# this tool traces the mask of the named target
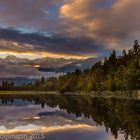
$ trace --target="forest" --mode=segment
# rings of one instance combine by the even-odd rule
[[[109,56],[104,58],[104,60],[98,62],[93,65],[91,69],[86,69],[82,71],[78,69],[74,72],[70,73],[68,73],[57,78],[56,77],[52,77],[46,80],[43,76],[41,79],[42,80],[38,80],[33,83],[27,84],[25,84],[21,86],[15,86],[14,83],[9,83],[11,84],[5,83],[3,81],[2,87],[1,85],[0,90],[27,90],[48,91],[58,91],[62,92],[71,91],[73,92],[78,91],[84,91],[88,92],[93,91],[102,91],[107,90],[111,91],[122,90],[139,90],[140,88],[140,47],[139,42],[135,39],[133,47],[127,51],[123,50],[121,55],[119,56],[116,55],[116,51],[114,49],[112,52]]]

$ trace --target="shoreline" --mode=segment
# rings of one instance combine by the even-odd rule
[[[8,95],[9,93],[10,95],[14,94],[12,95],[17,94],[23,94],[27,95],[30,94],[28,95],[33,94],[58,94],[58,92],[52,91],[46,92],[48,91],[0,91],[0,95],[4,94]]]
[[[49,94],[56,95],[75,95],[79,96],[78,95],[97,97],[112,98],[121,98],[136,99],[140,99],[140,90],[135,90],[133,91],[101,91],[103,92],[98,91],[86,92],[78,91],[74,92],[68,91],[63,93],[56,91],[0,91],[0,95],[17,95],[15,94],[21,95],[19,94],[24,95],[46,95],[44,94],[49,95]]]

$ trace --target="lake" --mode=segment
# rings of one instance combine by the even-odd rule
[[[27,95],[21,94],[13,94],[15,95],[7,94],[0,94],[0,140],[63,140],[132,140],[140,140],[140,100],[134,99],[109,98],[97,97],[93,97],[86,95],[71,95],[39,94],[31,94]]]

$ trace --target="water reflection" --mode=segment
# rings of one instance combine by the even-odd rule
[[[17,128],[20,129],[22,125],[29,128],[28,124],[33,123],[37,125],[32,127],[36,130],[42,129],[43,132],[47,132],[49,130],[53,131],[58,129],[65,128],[72,129],[78,128],[82,131],[80,128],[86,128],[86,130],[90,127],[95,128],[96,124],[101,130],[104,126],[107,133],[111,132],[116,139],[120,139],[119,137],[120,133],[126,140],[130,138],[140,140],[140,101],[138,100],[109,98],[109,99],[88,96],[64,95],[0,95],[0,102],[1,106],[0,111],[0,125],[4,125],[3,127],[7,125],[7,120],[12,119],[11,120],[15,119],[15,120],[20,122],[18,127],[16,123],[16,129],[11,127],[9,129],[9,133],[11,130],[16,132]],[[4,106],[9,106],[9,109],[5,111],[10,113],[8,114],[13,114],[18,112],[18,117],[17,114],[12,118],[12,115],[9,116],[8,119],[4,121],[5,116],[3,116],[5,110]],[[14,110],[16,106],[20,106],[20,110]],[[97,134],[98,127],[96,127],[96,132]],[[44,122],[47,122],[47,124],[44,125]],[[40,105],[35,107],[34,105]],[[90,131],[88,131],[88,132],[90,136]],[[12,104],[14,106],[12,109]],[[25,119],[27,121],[25,124]],[[53,121],[53,126],[52,124]],[[2,128],[5,129],[7,128]],[[23,132],[25,131],[20,131]]]

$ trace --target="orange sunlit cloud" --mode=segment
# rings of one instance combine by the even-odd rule
[[[47,52],[24,52],[26,53],[22,52],[18,52],[4,51],[0,51],[0,57],[4,58],[9,55],[13,55],[18,57],[23,58],[33,59],[45,57],[58,58],[62,58],[60,57],[68,59],[70,58],[79,59],[85,59],[89,57],[83,56],[70,55],[66,54],[58,54]]]
[[[117,1],[112,0],[108,0],[108,2],[103,0],[75,0],[71,0],[66,3],[61,7],[60,12],[61,13],[63,18],[65,17],[65,18],[69,20],[77,27],[84,30],[86,35],[91,37],[98,42],[105,44],[105,47],[109,49],[109,50],[114,49],[118,50],[118,51],[122,50],[122,47],[127,48],[131,40],[131,42],[139,37],[140,31],[140,19],[136,17],[139,17],[140,11],[139,7],[140,5],[140,1],[136,0],[131,1],[127,0],[115,0]],[[77,8],[77,4],[79,8]]]

